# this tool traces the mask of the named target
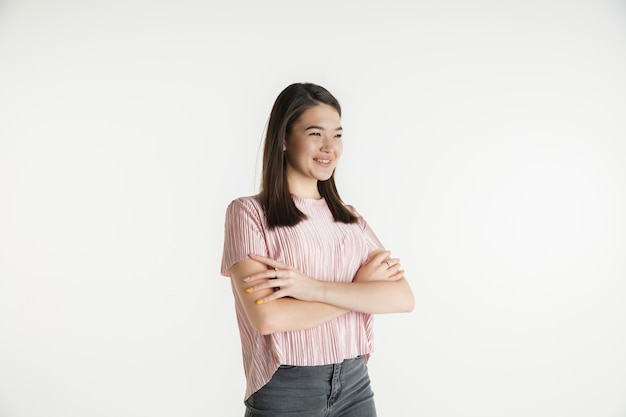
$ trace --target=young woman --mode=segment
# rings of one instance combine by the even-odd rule
[[[246,417],[289,416],[305,417],[321,416],[368,417],[376,415],[366,362],[373,350],[372,313],[410,312],[413,308],[414,298],[399,261],[384,248],[366,222],[353,207],[342,202],[335,185],[334,172],[342,152],[341,108],[335,97],[323,87],[308,83],[296,83],[285,88],[276,99],[270,117],[265,138],[261,190],[258,195],[239,198],[231,202],[226,212],[224,248],[221,271],[224,276],[230,276],[233,289],[247,385],[245,395]]]

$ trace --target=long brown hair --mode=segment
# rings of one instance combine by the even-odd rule
[[[273,228],[279,226],[292,226],[307,218],[296,206],[289,191],[286,173],[286,161],[283,149],[286,138],[289,134],[293,125],[305,110],[320,104],[326,104],[332,106],[341,118],[341,107],[336,98],[326,88],[310,83],[294,83],[285,88],[276,99],[271,112],[266,133],[264,146],[260,200],[265,213],[268,227]],[[330,178],[324,181],[318,181],[318,190],[326,202],[335,220],[344,223],[354,223],[359,219],[344,205],[337,191],[333,173]]]

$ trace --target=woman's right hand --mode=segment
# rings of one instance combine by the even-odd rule
[[[359,268],[352,282],[390,281],[396,281],[404,278],[404,272],[401,268],[400,260],[397,258],[391,258],[391,252],[383,249],[380,249],[370,253],[368,260]]]
[[[266,265],[269,269],[246,277],[242,280],[248,284],[255,284],[245,289],[247,293],[254,293],[261,290],[273,289],[274,292],[256,301],[257,304],[263,304],[280,298],[287,297],[295,298],[304,301],[319,301],[318,299],[322,284],[322,282],[314,279],[304,274],[295,268],[289,265],[273,259],[254,254],[249,254],[250,258]]]

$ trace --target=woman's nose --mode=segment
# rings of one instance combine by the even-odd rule
[[[325,135],[324,134],[323,139],[321,146],[321,150],[327,152],[328,152],[332,149],[333,145],[332,138],[327,135]]]

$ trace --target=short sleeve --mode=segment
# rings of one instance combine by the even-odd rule
[[[224,276],[230,276],[230,268],[239,261],[248,257],[248,254],[253,253],[267,256],[268,252],[266,241],[265,224],[264,215],[259,203],[251,198],[239,198],[231,202],[227,208],[226,213],[224,231],[224,243],[221,268],[221,274]]]
[[[368,251],[370,252],[384,247],[376,235],[363,216],[361,216],[353,206],[347,204],[347,208],[353,212],[358,218],[358,222],[364,234],[366,240]]]
[[[367,242],[370,252],[384,247],[369,225],[364,218],[361,218],[361,223]]]

